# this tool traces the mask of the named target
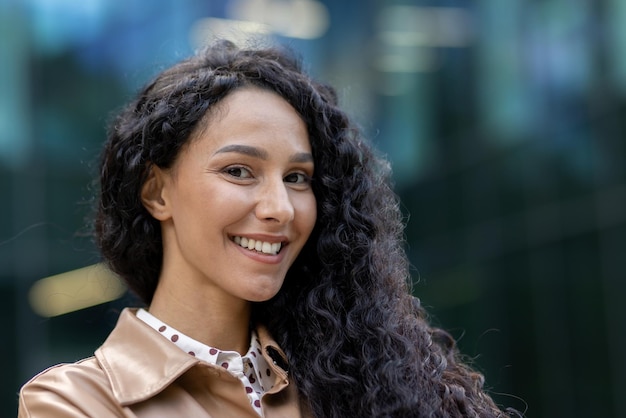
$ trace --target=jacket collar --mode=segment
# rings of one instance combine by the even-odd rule
[[[123,405],[128,405],[143,401],[156,395],[190,369],[198,365],[210,366],[181,350],[135,316],[137,309],[126,308],[122,312],[115,327],[101,347],[96,351],[95,355],[111,385],[114,396]],[[277,376],[277,381],[270,393],[278,392],[288,385],[286,356],[263,326],[258,326],[257,331],[266,360]]]

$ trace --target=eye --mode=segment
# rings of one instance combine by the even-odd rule
[[[224,169],[224,173],[232,177],[239,178],[243,179],[252,178],[252,174],[250,170],[244,167],[240,166],[232,166]]]
[[[295,172],[287,175],[284,179],[285,182],[299,184],[306,184],[310,183],[310,177],[303,173]]]

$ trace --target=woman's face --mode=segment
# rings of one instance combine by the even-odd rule
[[[156,183],[160,192],[158,205],[147,208],[161,222],[164,245],[164,262],[160,280],[174,280],[177,286],[190,286],[198,291],[208,291],[211,297],[220,300],[231,298],[248,301],[264,301],[274,296],[281,287],[287,272],[310,235],[316,221],[316,201],[310,182],[315,169],[306,125],[295,110],[277,94],[257,88],[238,89],[225,98],[209,118],[206,126],[199,129],[178,157],[173,167],[167,170],[156,169]]]

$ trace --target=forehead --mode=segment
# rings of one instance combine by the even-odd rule
[[[211,109],[196,128],[176,160],[180,160],[182,154],[199,152],[203,155],[212,155],[219,148],[230,145],[230,149],[242,149],[231,145],[265,148],[264,155],[272,154],[277,155],[284,153],[306,153],[311,154],[311,148],[307,126],[298,112],[285,100],[277,94],[271,91],[255,87],[245,87],[234,91],[224,98]]]
[[[296,120],[292,115],[297,115],[297,122],[306,127],[306,123],[300,114],[279,94],[271,90],[256,86],[247,85],[235,89],[208,109],[206,113],[200,120],[191,135],[192,140],[204,136],[211,127],[232,123],[236,123],[244,120],[248,123],[273,123],[277,126],[281,124],[293,124]],[[286,118],[289,113],[291,117]]]

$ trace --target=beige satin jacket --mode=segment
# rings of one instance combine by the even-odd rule
[[[121,417],[183,417],[187,418],[220,417],[260,417],[251,407],[241,381],[219,366],[208,364],[186,353],[164,338],[135,316],[135,310],[125,309],[121,314],[116,326],[102,346],[95,352],[95,356],[75,363],[55,366],[37,375],[23,386],[20,392],[18,418],[94,417],[98,418]],[[284,353],[263,328],[256,329],[263,348],[263,354],[276,376],[275,386],[261,397],[265,418],[300,417],[307,415],[301,409],[295,385],[289,381]]]

